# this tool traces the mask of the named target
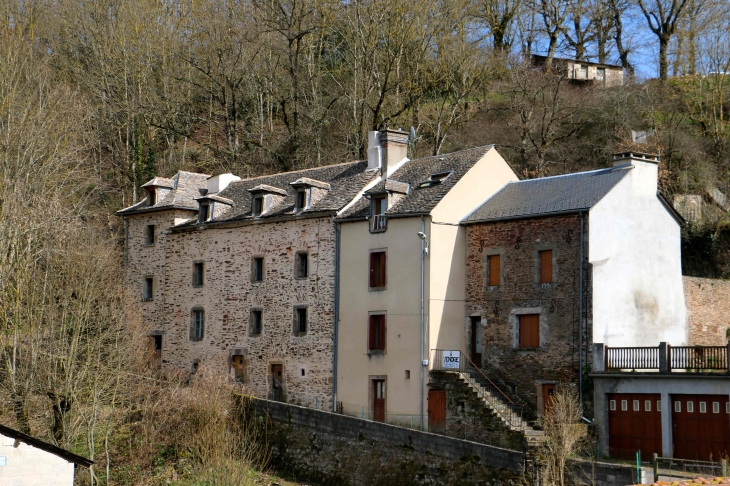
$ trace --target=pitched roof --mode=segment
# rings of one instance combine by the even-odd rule
[[[75,464],[86,467],[90,466],[95,463],[88,459],[56,446],[37,439],[18,431],[2,425],[0,425],[0,434],[9,437],[33,447],[55,455]]]
[[[631,165],[614,168],[520,181],[510,182],[462,221],[464,223],[522,218],[555,213],[572,212],[589,209],[597,203],[632,169]]]
[[[165,191],[159,195],[155,205],[148,206],[146,198],[135,204],[127,208],[117,211],[117,215],[131,215],[131,214],[177,208],[190,209],[196,211],[198,210],[198,203],[195,199],[201,196],[201,189],[207,189],[207,180],[211,175],[180,171],[171,179],[163,179],[173,182],[169,185],[172,189]],[[162,178],[155,178],[144,186],[153,185],[152,183]]]
[[[155,178],[148,182],[142,185],[141,187],[153,187],[157,186],[167,188],[174,188],[174,183],[173,179],[159,177],[155,177]]]
[[[409,191],[387,210],[385,214],[390,215],[429,214],[454,186],[494,145],[489,145],[464,150],[447,154],[411,160],[405,163],[389,176],[387,180],[397,181],[400,189],[410,185]],[[351,219],[366,218],[370,211],[368,200],[363,197],[341,215],[341,219]],[[419,183],[429,179],[432,174],[446,173],[453,172],[443,182],[418,188]],[[388,190],[387,181],[381,181],[366,193],[378,192],[377,189]]]
[[[298,217],[325,213],[335,213],[351,201],[366,184],[375,177],[376,172],[367,170],[367,160],[346,163],[246,179],[230,182],[232,183],[217,195],[235,202],[235,207],[228,208],[224,213],[210,220],[205,224],[260,220],[274,220],[285,217]],[[296,188],[290,185],[302,179],[309,179],[330,185],[330,190],[304,210],[295,212],[296,202]],[[252,192],[267,191],[284,196],[283,200],[261,216],[252,216]],[[197,225],[197,219],[191,219],[175,227],[183,228]]]

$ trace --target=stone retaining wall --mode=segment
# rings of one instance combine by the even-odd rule
[[[689,334],[688,339],[688,344],[693,345],[716,346],[725,346],[728,341],[726,334],[730,326],[730,280],[725,280],[691,277],[683,276],[684,286],[684,292],[687,310]]]

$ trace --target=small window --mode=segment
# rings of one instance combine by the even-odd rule
[[[198,222],[201,223],[208,221],[212,218],[213,208],[213,203],[201,203],[199,207],[199,213]]]
[[[492,287],[496,286],[500,286],[501,282],[501,256],[497,254],[498,255],[490,255],[487,257],[488,261],[488,286]]]
[[[633,400],[633,411],[640,411],[640,401],[638,400]]]
[[[308,254],[303,252],[296,254],[296,278],[303,279],[308,277]]]
[[[706,402],[699,402],[699,412],[702,413],[706,413],[707,411],[706,406]]]
[[[251,310],[250,317],[250,335],[255,336],[261,335],[262,330],[262,324],[263,326],[262,315],[263,315],[262,310],[258,309],[253,309],[255,310]]]
[[[302,211],[308,207],[307,194],[307,189],[298,189],[296,193],[296,211]]]
[[[198,287],[203,286],[204,282],[204,262],[193,262],[193,286]]]
[[[306,370],[303,368],[301,368],[300,370],[300,374],[303,378],[306,374]]]
[[[720,413],[720,406],[719,402],[713,402],[713,413]]]
[[[146,301],[152,301],[153,299],[153,277],[145,277],[144,282],[144,290],[143,299]]]
[[[154,245],[155,243],[155,225],[148,225],[146,226],[145,243],[147,245]]]
[[[235,381],[239,383],[245,383],[246,367],[245,357],[242,355],[234,355],[231,360]]]
[[[657,412],[661,412],[662,408],[661,405],[662,403],[659,399],[656,404],[656,408]]]
[[[540,347],[539,318],[540,318],[539,314],[519,315],[519,348],[528,349],[535,349]]]
[[[264,257],[254,257],[252,260],[252,282],[259,282],[263,281],[264,277]]]
[[[405,379],[408,380],[410,379],[410,370],[405,370]]]
[[[294,323],[294,334],[298,336],[303,335],[307,333],[308,326],[307,317],[307,307],[299,307],[295,308]]]
[[[443,183],[454,171],[447,171],[445,172],[435,173],[430,175],[429,179],[418,183],[418,188],[425,188],[434,186]]]
[[[200,364],[199,360],[196,360],[192,362],[191,370],[192,374],[196,374],[198,372],[199,368],[199,364]]]
[[[616,410],[616,400],[610,400],[609,410],[614,411]]]
[[[688,401],[686,405],[688,414],[689,413],[693,413],[694,411],[694,405],[692,401]]]
[[[264,196],[262,195],[258,195],[253,197],[253,206],[252,211],[254,216],[256,216],[261,215],[264,211]]]
[[[191,315],[191,322],[190,341],[202,341],[204,334],[204,310],[200,309],[193,309]]]
[[[682,411],[681,401],[677,400],[674,402],[674,411],[678,413]]]
[[[147,202],[147,206],[154,206],[156,203],[156,190],[154,187],[146,190]]]
[[[371,315],[369,325],[369,343],[368,348],[371,352],[375,350],[380,351],[385,349],[386,328],[385,325],[385,315]]]
[[[380,195],[378,196],[373,196],[371,202],[371,231],[384,231],[387,226],[386,220],[387,202],[387,195]]]
[[[539,256],[540,276],[540,283],[549,283],[553,282],[553,270],[552,266],[553,252],[552,250],[544,250],[538,252]]]
[[[370,252],[370,269],[369,286],[373,289],[383,289],[386,285],[386,252],[384,251]]]
[[[647,412],[651,412],[652,410],[652,404],[651,400],[645,400],[645,411]]]
[[[622,400],[621,403],[621,410],[624,411],[628,411],[628,401],[626,400]]]
[[[578,78],[581,79],[588,79],[588,66],[586,65],[580,65],[579,67],[578,74]]]

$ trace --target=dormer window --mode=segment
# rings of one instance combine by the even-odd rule
[[[213,203],[207,202],[201,202],[199,208],[199,213],[198,222],[203,223],[210,220],[212,218],[213,210]]]
[[[258,196],[254,196],[253,200],[252,207],[253,216],[257,216],[261,215],[264,211],[264,196],[262,195],[256,195]]]
[[[296,204],[295,211],[298,212],[307,209],[308,205],[308,193],[307,189],[302,188],[297,190],[296,195]]]
[[[374,195],[371,199],[371,231],[385,231],[386,227],[386,218],[385,214],[388,208],[388,197],[386,193],[381,195]]]
[[[156,203],[156,187],[146,188],[146,192],[147,204],[149,206],[154,206]]]
[[[442,172],[431,174],[428,179],[419,183],[417,187],[420,188],[426,188],[435,186],[440,184],[444,182],[454,171],[446,171]]]

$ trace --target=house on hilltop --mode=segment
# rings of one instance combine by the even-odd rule
[[[552,61],[554,68],[559,70],[569,79],[577,83],[588,83],[601,85],[606,87],[621,86],[624,82],[624,71],[622,66],[563,58],[553,57]],[[531,57],[532,63],[535,67],[544,68],[547,60],[547,56],[533,54]]]

